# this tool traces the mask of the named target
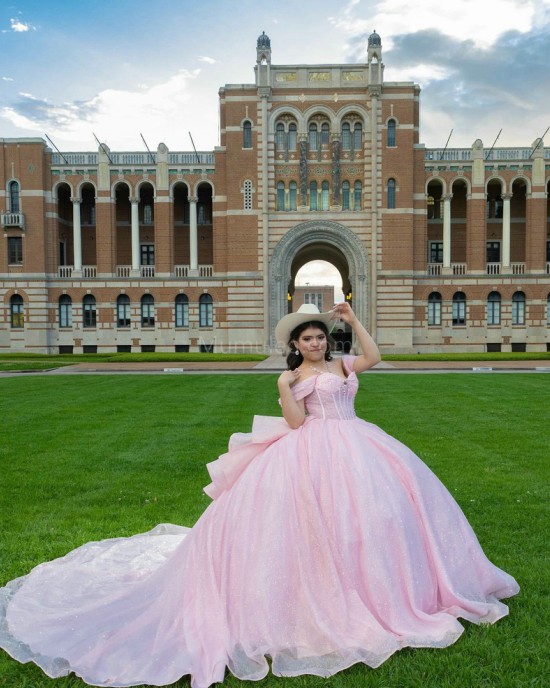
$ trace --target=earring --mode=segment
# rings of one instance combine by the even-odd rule
[[[295,350],[294,353],[297,357],[298,356],[300,355],[300,352],[297,350]]]

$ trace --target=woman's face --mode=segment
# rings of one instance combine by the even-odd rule
[[[327,348],[327,336],[322,329],[315,327],[307,327],[299,336],[295,344],[305,360],[317,361],[323,359]]]

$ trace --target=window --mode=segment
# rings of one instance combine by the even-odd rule
[[[131,322],[130,307],[130,299],[126,294],[122,294],[117,297],[117,328],[123,328],[130,327]]]
[[[512,325],[525,325],[525,294],[520,291],[515,292],[512,298]]]
[[[289,185],[289,210],[293,211],[297,210],[297,182],[291,181]]]
[[[24,302],[21,296],[16,294],[11,297],[10,302],[10,312],[11,328],[24,328]]]
[[[550,294],[549,292],[547,299],[547,306],[546,311],[547,321],[547,325],[550,325]]]
[[[344,181],[342,185],[342,210],[350,210],[350,184],[348,181]]]
[[[362,206],[362,185],[360,181],[356,181],[354,185],[354,210],[361,210]]]
[[[324,311],[323,310],[323,298],[322,293],[304,293],[304,304],[311,304],[316,305],[320,312]]]
[[[500,251],[501,245],[499,241],[488,241],[486,244],[486,251],[487,263],[495,263],[493,262],[500,263]]]
[[[429,263],[443,263],[443,242],[439,241],[431,241],[429,248]]]
[[[285,187],[284,182],[281,181],[277,183],[277,210],[282,212],[285,208]]]
[[[177,294],[175,301],[175,326],[178,328],[189,327],[189,301],[187,295],[183,294]]]
[[[351,136],[350,125],[347,121],[342,124],[342,150],[349,150],[351,146]]]
[[[395,199],[396,183],[394,178],[389,178],[387,185],[387,209],[395,209]]]
[[[8,237],[8,263],[11,265],[20,265],[23,263],[22,246],[22,237]]]
[[[58,310],[59,328],[68,328],[72,327],[72,300],[70,296],[64,294],[60,296],[58,304]]]
[[[83,300],[83,328],[95,328],[97,320],[96,319],[96,301],[94,295],[87,294]]]
[[[282,151],[285,149],[285,138],[284,124],[280,121],[276,126],[276,146],[277,150]]]
[[[143,224],[147,225],[151,225],[153,221],[153,218],[152,207],[150,204],[146,204],[143,208]]]
[[[441,326],[441,303],[442,301],[441,294],[437,292],[432,292],[428,298],[428,326]]]
[[[151,294],[144,294],[141,299],[141,327],[154,327],[155,323],[155,314],[154,299]]]
[[[309,125],[309,146],[310,150],[317,150],[318,145],[317,126],[314,122]]]
[[[311,181],[310,184],[310,211],[317,210],[317,182],[315,181]]]
[[[356,151],[362,151],[362,127],[361,123],[357,122],[354,126],[353,135],[353,149]]]
[[[10,212],[15,213],[20,212],[20,190],[19,183],[14,180],[10,181],[8,186],[9,204],[9,208]]]
[[[294,123],[290,123],[288,130],[288,150],[296,150],[297,144],[297,125]]]
[[[252,148],[252,126],[250,121],[245,121],[243,124],[243,148]]]
[[[329,143],[329,124],[325,122],[325,123],[322,124],[321,129],[321,144],[324,145],[328,145]]]
[[[207,294],[201,294],[199,301],[199,327],[212,327],[213,323],[213,301],[211,295]]]
[[[462,292],[456,292],[453,297],[452,308],[452,321],[453,325],[465,325],[466,321],[466,295]]]
[[[329,182],[325,180],[322,182],[321,191],[321,210],[326,211],[324,210],[329,210]]]
[[[395,119],[389,119],[387,126],[387,147],[395,147],[396,145],[395,139],[396,123]]]
[[[499,293],[494,291],[489,294],[487,304],[487,325],[500,325],[500,315],[501,297]]]
[[[550,240],[547,240],[546,245],[546,262],[550,262]]]
[[[155,263],[154,256],[155,252],[154,248],[154,244],[141,244],[140,248],[141,258],[141,266],[154,266],[154,261]]]
[[[252,210],[252,180],[245,180],[243,185],[244,205],[244,210]]]

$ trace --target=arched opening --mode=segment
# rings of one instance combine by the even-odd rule
[[[443,186],[441,181],[437,180],[431,180],[427,187],[427,254],[428,272],[439,274],[443,261],[443,235],[442,204]]]
[[[322,313],[329,310],[335,302],[347,300],[351,303],[352,297],[352,290],[349,275],[350,271],[347,259],[339,249],[329,244],[323,243],[312,243],[298,250],[291,264],[291,274],[288,286],[287,305],[287,312],[295,312],[303,303],[310,303],[316,305]],[[337,344],[337,350],[348,352],[351,347],[352,329],[343,322],[336,322],[333,332],[333,337]]]
[[[177,182],[173,188],[173,213],[174,235],[174,259],[176,274],[179,274],[179,268],[190,264],[190,250],[189,229],[190,217],[189,190],[186,184],[182,182]]]
[[[206,183],[202,183],[198,185],[197,194],[197,216],[198,234],[197,238],[198,244],[198,261],[199,265],[213,265],[213,227],[212,210],[213,196],[211,184]]]
[[[467,203],[468,187],[464,180],[460,179],[454,181],[452,185],[451,214],[451,262],[455,264],[459,263],[466,264],[466,245],[467,223]]]
[[[96,216],[95,189],[93,185],[89,183],[84,183],[80,189],[81,201],[80,211],[82,234],[82,261],[83,265],[96,266]]]
[[[527,185],[525,180],[520,178],[515,180],[512,185],[512,197],[510,203],[510,259],[512,263],[520,263],[525,262],[526,256],[526,219],[527,197]]]
[[[73,227],[73,221],[71,195],[71,190],[68,184],[62,183],[56,188],[57,210],[58,244],[58,259],[60,267],[74,264]]]
[[[132,263],[131,228],[131,215],[130,192],[129,186],[125,183],[118,183],[114,189],[115,205],[116,229],[116,255],[117,273],[125,270],[129,271]]]

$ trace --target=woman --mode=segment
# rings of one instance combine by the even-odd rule
[[[4,623],[0,624],[0,645],[21,661],[34,661],[53,677],[73,671],[95,686],[166,685],[189,673],[193,688],[204,688],[223,679],[227,667],[241,679],[260,679],[266,675],[270,656],[274,674],[290,676],[308,673],[327,677],[359,661],[376,667],[402,647],[443,647],[455,641],[463,630],[456,617],[490,624],[508,612],[499,600],[519,592],[515,580],[489,562],[457,504],[431,471],[408,449],[375,426],[357,418],[353,408],[358,373],[379,362],[378,348],[347,304],[339,304],[326,314],[309,305],[279,321],[275,337],[290,345],[289,368],[278,379],[283,418],[256,417],[252,434],[232,435],[229,452],[208,466],[213,482],[204,489],[214,500],[192,530],[164,525],[147,534],[85,545],[61,559],[41,565],[2,590]],[[328,341],[328,327],[335,316],[350,324],[363,353],[333,360]]]

